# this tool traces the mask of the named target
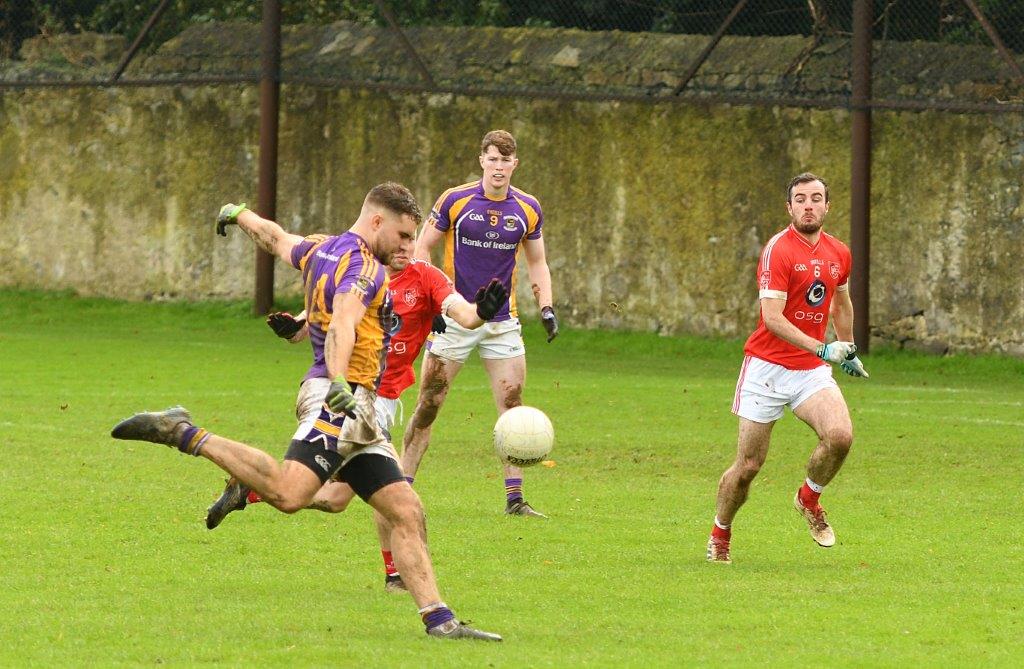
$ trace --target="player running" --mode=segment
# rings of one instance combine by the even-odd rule
[[[736,461],[721,477],[717,496],[716,515],[707,547],[708,561],[730,564],[731,524],[767,454],[772,428],[787,406],[816,432],[819,441],[808,462],[806,480],[794,499],[794,507],[807,521],[812,538],[821,546],[830,547],[836,542],[834,533],[818,500],[824,486],[834,478],[851,447],[853,436],[849,410],[827,362],[836,363],[850,376],[869,377],[852,344],[854,312],[848,289],[852,255],[846,245],[820,229],[829,208],[829,188],[820,178],[807,172],[792,178],[787,189],[787,209],[791,219],[789,227],[772,237],[762,251],[757,270],[761,315],[757,329],[748,337],[732,409],[740,421]],[[830,314],[839,341],[823,343]]]
[[[431,427],[447,395],[449,387],[474,348],[478,348],[499,415],[521,404],[526,372],[525,351],[516,304],[516,264],[520,249],[524,252],[534,295],[539,304],[548,343],[558,335],[558,322],[553,309],[551,278],[542,235],[543,215],[538,199],[510,185],[511,177],[518,164],[516,141],[510,133],[497,129],[484,135],[478,162],[483,171],[482,179],[449,189],[439,197],[415,247],[414,257],[429,261],[431,249],[444,240],[444,270],[462,296],[470,296],[481,278],[496,276],[509,288],[509,300],[484,327],[470,332],[447,317],[444,331],[431,336],[421,369],[421,384],[417,405],[404,436],[403,465],[407,474],[413,477],[429,444]],[[522,469],[505,464],[506,514],[545,518],[522,497]]]
[[[507,290],[496,280],[478,290],[475,305],[467,302],[456,292],[450,280],[430,263],[408,259],[406,255],[396,254],[389,266],[389,294],[393,305],[394,319],[384,370],[377,389],[374,405],[376,420],[388,439],[395,421],[401,393],[415,382],[413,364],[431,329],[434,318],[446,313],[466,329],[475,329],[490,319],[507,300]],[[258,494],[234,479],[230,479],[218,500],[207,510],[206,523],[209,530],[217,527],[228,513],[245,508],[247,504],[263,501]],[[337,481],[328,481],[314,496],[308,508],[334,513],[343,512],[355,495],[350,485]],[[293,343],[307,339],[309,331],[305,310],[297,316],[282,312],[268,315],[267,322],[277,335]],[[375,513],[385,570],[385,589],[391,593],[406,590],[392,555],[388,528]],[[321,381],[306,379],[302,384],[296,403],[296,415],[300,424],[319,411],[319,404],[309,399],[317,394],[311,391]],[[406,476],[411,485],[414,477]]]
[[[238,224],[257,245],[301,271],[315,357],[307,379],[317,378],[319,411],[297,431],[281,464],[261,450],[213,434],[193,424],[190,412],[179,406],[157,413],[139,413],[113,427],[114,438],[147,441],[173,446],[188,454],[208,458],[282,512],[292,513],[307,506],[322,484],[335,477],[351,486],[355,492],[388,522],[396,562],[421,615],[428,635],[450,638],[469,638],[498,641],[500,636],[474,629],[458,621],[440,597],[427,545],[421,501],[404,478],[394,449],[374,420],[374,397],[392,317],[384,268],[396,253],[409,252],[420,218],[420,208],[406,187],[388,182],[372,188],[364,201],[358,218],[348,231],[336,236],[303,237],[285,232],[277,223],[260,217],[241,205],[224,205],[217,220],[217,232],[224,235],[226,225]]]

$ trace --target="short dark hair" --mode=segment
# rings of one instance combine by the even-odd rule
[[[797,185],[817,181],[821,182],[824,187],[825,193],[825,201],[829,203],[829,186],[823,179],[809,172],[804,172],[792,178],[787,187],[787,202],[792,202],[792,189]]]
[[[490,146],[495,146],[501,155],[506,156],[516,155],[517,149],[516,141],[509,131],[500,130],[493,130],[485,134],[481,143],[481,154],[484,154]]]
[[[377,185],[370,190],[366,197],[367,203],[375,204],[399,215],[409,215],[418,226],[422,219],[422,213],[419,205],[411,191],[403,185],[395,182],[388,181]]]

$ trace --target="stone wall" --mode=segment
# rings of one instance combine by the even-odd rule
[[[842,239],[849,239],[849,116],[846,112],[718,105],[545,101],[517,97],[405,94],[285,85],[282,98],[278,219],[292,231],[343,230],[354,218],[366,189],[389,178],[407,183],[427,207],[445,187],[476,177],[478,140],[487,129],[504,126],[519,138],[521,164],[513,182],[540,198],[546,215],[545,236],[559,311],[570,325],[745,337],[757,316],[754,266],[763,241],[786,224],[784,184],[796,172],[811,170],[829,179],[835,201],[826,227]],[[256,88],[248,86],[5,90],[0,101],[0,238],[0,285],[50,288],[136,299],[248,298],[252,293],[253,246],[246,236],[215,237],[211,220],[222,202],[255,198],[258,125]],[[1018,116],[878,112],[874,124],[871,321],[875,336],[900,345],[939,352],[953,350],[1024,353],[1024,206],[1021,196],[1024,124]],[[278,293],[296,293],[297,273],[279,264],[276,282]]]

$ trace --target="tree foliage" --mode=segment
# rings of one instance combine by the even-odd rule
[[[566,27],[593,30],[614,30],[706,34],[715,32],[735,3],[729,0],[404,0],[387,0],[400,25],[533,26]],[[21,41],[34,35],[85,31],[118,33],[134,39],[158,4],[158,0],[0,0],[0,57],[12,57]],[[874,0],[876,39],[944,41],[954,43],[987,43],[987,37],[963,0]],[[728,31],[735,35],[848,34],[851,30],[851,0],[750,0]],[[262,0],[173,0],[147,41],[151,49],[195,22],[226,20],[260,21],[262,12]],[[373,0],[281,0],[283,23],[325,23],[342,20],[384,23]],[[1019,0],[977,0],[978,5],[1011,49],[1024,53],[1024,3]]]

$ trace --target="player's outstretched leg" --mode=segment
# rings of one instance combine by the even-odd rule
[[[189,443],[183,446],[180,442],[180,436],[192,425],[190,413],[184,407],[176,406],[160,412],[146,412],[138,413],[118,423],[111,431],[111,436],[117,439],[147,441],[177,448],[184,452],[188,452]]]
[[[206,525],[208,529],[214,529],[221,523],[228,513],[242,510],[246,507],[251,490],[232,477],[227,482],[224,490],[220,497],[208,508],[206,518]]]
[[[300,462],[287,458],[282,464],[265,452],[242,443],[214,435],[207,430],[192,424],[189,412],[181,407],[173,407],[162,412],[146,412],[137,414],[118,423],[111,431],[111,436],[118,439],[149,441],[174,447],[186,454],[207,459],[256,492],[273,507],[285,513],[293,513],[307,506],[322,482],[317,471]],[[328,466],[337,466],[337,460],[333,465],[328,460],[337,454],[325,451],[324,458]]]

